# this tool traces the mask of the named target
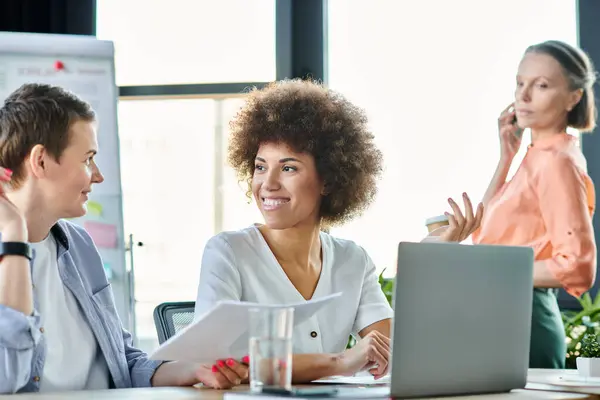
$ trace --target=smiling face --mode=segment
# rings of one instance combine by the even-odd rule
[[[568,112],[581,100],[582,90],[571,90],[568,79],[558,61],[551,56],[543,53],[530,52],[525,54],[519,66],[517,77],[517,86],[515,92],[515,107],[518,124],[521,128],[530,128],[537,131],[547,130],[557,132],[566,129]]]
[[[102,182],[104,178],[95,163],[94,156],[98,149],[95,126],[94,122],[78,121],[72,124],[69,133],[69,144],[65,149],[58,161],[40,146],[34,147],[29,158],[30,167],[37,178],[37,190],[46,203],[52,208],[51,212],[59,218],[75,218],[85,215],[88,196],[92,189],[93,184]]]
[[[260,146],[255,159],[255,168],[252,179],[252,189],[253,195],[268,227],[272,229],[285,229],[305,224],[318,224],[320,218],[319,214],[323,185],[316,169],[314,157],[310,154],[293,152],[286,144],[272,143],[265,143]]]

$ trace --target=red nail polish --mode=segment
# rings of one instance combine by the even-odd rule
[[[245,356],[242,358],[242,362],[246,364],[249,364],[250,358],[249,360],[249,356]]]
[[[9,169],[6,169],[5,167],[5,171],[6,175],[12,175],[13,173],[13,171]]]
[[[232,367],[234,364],[234,360],[232,359],[228,359],[226,363],[227,363],[228,366]]]
[[[213,365],[212,368],[212,372],[214,373],[218,372],[218,369],[216,365]]]
[[[222,368],[226,365],[225,364],[222,360],[219,360],[217,363],[218,366]]]

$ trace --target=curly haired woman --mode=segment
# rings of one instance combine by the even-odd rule
[[[313,82],[287,79],[251,93],[245,105],[233,121],[229,149],[229,162],[236,170],[240,179],[248,181],[249,190],[266,221],[235,232],[223,232],[212,238],[205,246],[196,305],[196,315],[202,315],[222,299],[271,304],[294,303],[342,292],[334,307],[330,306],[296,327],[293,332],[293,383],[303,383],[326,376],[352,374],[366,368],[378,379],[388,370],[392,311],[378,283],[375,265],[363,248],[351,241],[336,238],[324,232],[324,228],[342,224],[362,213],[374,199],[377,181],[382,169],[382,154],[376,147],[364,113],[339,94]],[[465,217],[454,202],[450,201],[454,214],[450,219],[452,224],[437,240],[462,240],[478,226],[482,213],[480,204],[475,217],[469,199],[465,195]],[[350,333],[359,339],[354,348],[345,350]]]

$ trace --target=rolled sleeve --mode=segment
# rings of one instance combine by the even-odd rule
[[[35,311],[32,316],[27,316],[21,312],[0,304],[0,393],[15,393],[28,383],[31,372],[31,367],[34,350],[38,344],[41,336],[40,330],[41,322],[39,314]]]
[[[132,386],[137,388],[146,387],[152,387],[151,381],[154,374],[160,365],[162,365],[163,361],[150,360],[146,358],[138,359],[130,370],[130,373],[132,381]]]
[[[41,324],[41,320],[39,315],[36,310],[30,317],[20,312],[4,305],[0,305],[0,347],[7,349],[18,350],[26,350],[34,348],[38,343],[41,336],[40,330]]]
[[[130,373],[132,387],[150,387],[152,378],[156,370],[164,361],[152,360],[148,359],[148,355],[142,351],[132,346],[132,339],[130,333],[123,329],[122,331],[124,340],[126,357]]]
[[[547,267],[569,294],[578,297],[590,289],[594,282],[596,273],[596,246],[591,217],[595,207],[595,195],[593,183],[587,174],[582,170],[568,157],[560,155],[549,163],[540,175],[536,186],[542,217],[547,230],[552,248],[551,258],[544,260]]]
[[[364,277],[360,300],[357,314],[352,331],[355,336],[361,331],[371,325],[382,320],[393,318],[393,311],[380,286],[374,263],[363,248],[365,259],[365,266]]]

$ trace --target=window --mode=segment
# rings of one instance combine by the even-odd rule
[[[400,240],[419,241],[426,233],[424,219],[448,211],[446,199],[450,196],[458,199],[464,190],[476,201],[481,199],[496,165],[499,151],[496,123],[498,115],[513,100],[514,78],[519,61],[527,45],[555,38],[576,45],[576,5],[574,0],[504,0],[486,1],[470,0],[425,2],[329,0],[329,85],[365,108],[378,144],[384,153],[385,170],[376,202],[363,217],[332,231],[337,235],[350,238],[364,246],[380,269],[387,268],[391,276],[395,268],[397,245]]]
[[[226,163],[227,151],[227,140],[223,140],[222,145],[222,149],[224,156],[221,189],[223,200],[223,216],[221,228],[220,230],[225,231],[242,229],[256,223],[260,223],[264,221],[262,216],[253,198],[247,197],[248,186],[246,182],[239,182],[237,177],[233,168]],[[232,120],[236,113],[243,104],[243,99],[231,99],[224,107],[223,120],[228,122]],[[224,132],[228,132],[227,128]]]
[[[242,82],[256,82],[271,81],[275,79],[275,0],[221,0],[217,1],[205,0],[99,0],[97,4],[97,38],[115,41],[116,63],[116,81],[119,86],[130,85]]]
[[[140,347],[149,352],[158,345],[153,317],[153,309],[162,302],[195,300],[204,246],[210,237],[225,229],[239,229],[261,220],[255,205],[248,203],[243,186],[238,185],[232,169],[225,164],[228,123],[241,106],[244,98],[218,99],[205,98],[182,100],[150,100],[146,99],[121,101],[119,105],[119,126],[125,236],[132,235],[134,243],[143,242],[142,246],[133,248],[135,295],[136,336]]]
[[[213,187],[214,165],[211,148],[214,142],[214,101],[208,100],[151,100],[122,101],[119,105],[119,119],[124,218],[124,231],[126,236],[131,234],[135,242],[143,242],[143,247],[134,247],[133,259],[135,274],[136,332],[142,346],[146,344],[143,340],[155,339],[156,335],[152,314],[155,306],[162,302],[195,299],[203,244],[213,235]]]

